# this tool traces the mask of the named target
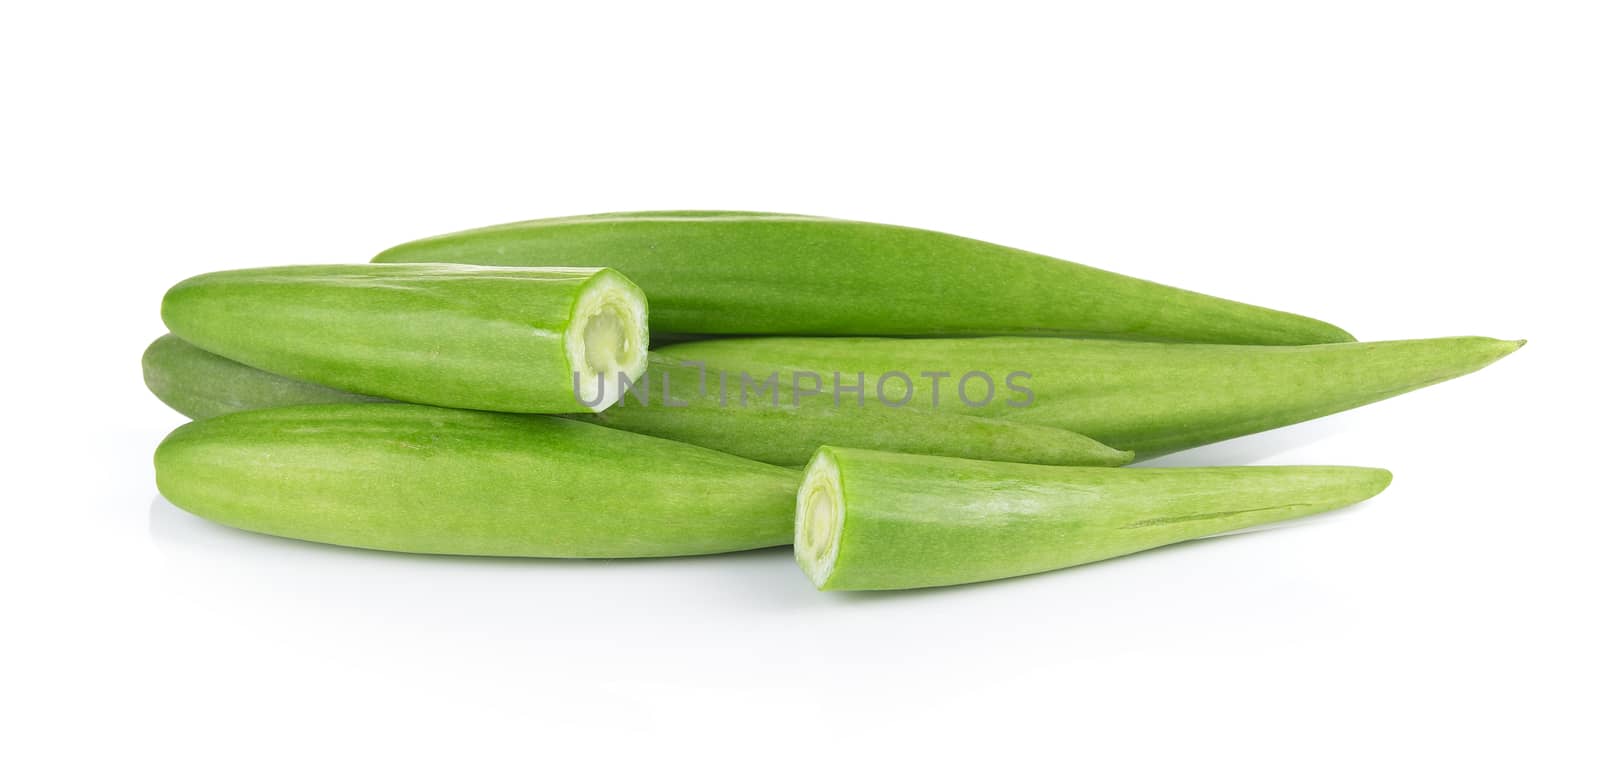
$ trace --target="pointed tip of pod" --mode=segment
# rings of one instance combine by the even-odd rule
[[[1323,320],[1294,313],[1268,309],[1269,317],[1256,317],[1256,325],[1247,329],[1238,329],[1224,338],[1213,339],[1210,343],[1225,343],[1276,346],[1284,345],[1289,346],[1320,345],[1354,342],[1358,339],[1345,329]]]
[[[1460,337],[1462,341],[1473,344],[1482,351],[1483,360],[1478,367],[1481,368],[1512,354],[1526,345],[1527,339],[1505,340],[1491,337],[1473,336],[1471,337]]]
[[[1077,466],[1122,467],[1135,461],[1137,457],[1134,451],[1118,449],[1101,443],[1097,443],[1082,452],[1070,465]]]
[[[1048,439],[1048,451],[1040,460],[1028,459],[995,459],[1000,460],[1068,466],[1103,467],[1121,467],[1136,460],[1135,452],[1108,445],[1076,432],[1051,427],[1047,428],[1057,433]]]
[[[1393,480],[1393,473],[1389,470],[1381,468],[1361,467],[1351,467],[1350,469],[1359,473],[1362,481],[1353,488],[1353,497],[1350,503],[1357,503],[1377,496],[1389,487]]]
[[[1314,321],[1321,325],[1321,329],[1324,333],[1326,337],[1321,343],[1342,343],[1358,341],[1357,337],[1340,327],[1332,324],[1321,321]]]
[[[1131,463],[1136,460],[1137,457],[1134,451],[1117,449],[1106,445],[1106,450],[1100,456],[1105,462],[1102,466],[1113,467],[1121,467]]]
[[[1382,468],[1355,466],[1323,466],[1285,467],[1278,471],[1291,475],[1298,475],[1305,489],[1321,487],[1321,494],[1311,494],[1311,498],[1318,498],[1316,505],[1324,510],[1330,510],[1362,502],[1378,495],[1388,488],[1394,478],[1392,472]]]
[[[1423,387],[1468,374],[1486,367],[1522,348],[1527,340],[1505,340],[1484,336],[1454,336],[1406,340],[1371,342],[1354,346],[1372,350],[1388,359],[1372,369],[1375,375],[1386,374],[1397,384],[1403,384],[1405,388],[1386,396]]]
[[[410,242],[390,247],[380,252],[371,259],[371,263],[399,263],[415,260],[407,257],[412,250]]]

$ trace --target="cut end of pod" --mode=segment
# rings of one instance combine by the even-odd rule
[[[162,318],[175,335],[207,352],[284,377],[371,397],[474,410],[526,413],[568,413],[602,409],[616,399],[601,383],[619,375],[642,376],[648,339],[645,296],[628,278],[609,269],[588,267],[507,267],[417,263],[413,264],[306,265],[225,271],[196,276],[173,286],[162,300]]]
[[[799,566],[818,589],[825,589],[838,557],[844,519],[844,499],[839,468],[829,448],[821,447],[805,469],[796,503],[794,553]]]
[[[595,412],[602,411],[619,400],[622,394],[621,380],[640,381],[646,369],[649,344],[647,301],[643,292],[619,273],[608,269],[598,272],[576,299],[565,337],[565,346],[574,381],[574,394],[583,406]]]

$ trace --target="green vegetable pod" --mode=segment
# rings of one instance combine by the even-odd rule
[[[638,379],[645,369],[648,340],[646,299],[639,289],[616,271],[594,268],[527,268],[424,264],[297,266],[217,272],[187,279],[167,291],[161,316],[177,336],[209,352],[287,377],[364,395],[436,405],[511,412],[556,413],[602,410],[617,398],[616,374]]]
[[[395,402],[299,406],[237,413],[187,424],[170,434],[155,452],[156,479],[161,494],[180,508],[228,526],[285,537],[354,547],[418,553],[579,558],[653,557],[715,553],[787,544],[792,537],[793,497],[800,473],[697,447],[558,418],[466,411]]]
[[[699,391],[697,372],[653,355],[647,382],[640,391],[648,394],[648,405],[633,393],[603,413],[567,416],[621,429],[690,443],[780,466],[803,466],[818,446],[827,443],[915,453],[1034,463],[1116,467],[1133,459],[1131,453],[1114,449],[1070,431],[1019,422],[984,418],[947,410],[884,407],[873,402],[848,401],[836,408],[832,397],[777,389],[739,404],[740,395],[730,393],[725,404],[719,390]],[[203,419],[234,412],[302,404],[372,401],[367,397],[283,377],[206,352],[169,334],[155,341],[146,352],[143,360],[146,385],[165,403],[190,418]]]
[[[1379,494],[1392,479],[1387,470],[1356,467],[1311,466],[1130,469],[1051,467],[824,447],[808,465],[797,497],[794,540],[796,561],[820,590],[877,590],[917,588],[978,582],[1055,570],[1184,541],[1298,518],[1350,505]]]
[[[171,334],[165,334],[149,345],[142,358],[143,375],[147,388],[166,404],[191,419],[205,419],[230,413],[298,405],[337,403],[378,402],[382,400],[269,373],[202,350]]]
[[[705,371],[710,383],[702,392],[696,371],[652,352],[647,404],[630,394],[605,412],[571,417],[624,430],[691,443],[781,466],[802,467],[819,446],[829,444],[934,455],[1043,464],[1090,466],[1120,466],[1133,460],[1134,455],[1068,430],[1038,424],[981,417],[957,408],[894,407],[864,396],[823,394],[820,382],[749,382],[749,387],[736,375],[727,380],[719,371]],[[761,383],[771,384],[756,395]]]
[[[763,375],[772,370],[865,372],[870,392],[882,384],[885,399],[929,406],[937,396],[941,408],[1074,431],[1145,458],[1313,419],[1384,399],[1473,372],[1518,349],[1524,342],[1472,337],[1277,347],[1007,337],[983,339],[765,338],[715,340],[676,345],[658,353],[701,362],[711,367]],[[980,372],[999,390],[992,398],[976,377],[968,381],[971,406],[962,400],[961,378]]]
[[[728,334],[954,336],[1024,335],[1113,337],[1244,344],[1311,344],[1352,340],[1345,331],[1317,320],[1195,293],[999,245],[921,229],[808,216],[746,212],[680,211],[606,214],[527,221],[438,236],[399,245],[376,256],[378,262],[446,262],[518,266],[576,265],[619,268],[651,296],[654,330],[674,334]]]

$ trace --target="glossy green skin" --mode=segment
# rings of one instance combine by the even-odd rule
[[[173,409],[192,419],[205,419],[234,412],[310,404],[376,402],[380,399],[321,386],[266,372],[202,350],[170,333],[159,338],[146,349],[142,359],[143,376],[148,389]]]
[[[1314,466],[1133,469],[1051,467],[827,448],[838,465],[844,506],[838,558],[822,590],[902,589],[970,583],[1037,573],[1105,559],[1188,540],[1301,517],[1350,505],[1378,494],[1389,484],[1392,475],[1383,469]]]
[[[422,553],[579,558],[647,557],[704,554],[782,545],[791,541],[797,472],[674,442],[551,417],[475,412],[396,403],[302,406],[237,413],[184,425],[168,436],[155,453],[157,483],[162,495],[183,509],[225,525],[285,537],[363,548]]]
[[[276,374],[365,395],[436,405],[511,412],[552,413],[587,411],[577,400],[564,339],[577,298],[602,270],[469,267],[461,265],[365,265],[275,267],[211,273],[184,280],[168,291],[162,303],[162,319],[177,336],[205,350]]]
[[[987,339],[757,338],[698,342],[668,347],[673,356],[703,361],[710,366],[759,374],[773,369],[866,372],[870,383],[887,370],[907,372],[915,382],[915,403],[931,402],[931,388],[921,372],[986,371],[999,383],[1013,370],[1033,374],[1025,383],[1036,397],[1029,407],[1011,407],[1001,398],[969,413],[1071,430],[1144,458],[1309,420],[1391,397],[1475,371],[1521,347],[1522,342],[1469,337],[1284,347],[1176,344],[1012,337]],[[886,391],[890,397],[903,397],[905,386],[892,378]],[[944,380],[941,402],[955,401],[950,379]]]
[[[1252,344],[1310,344],[1351,340],[1351,335],[1322,321],[1190,292],[1020,250],[941,233],[898,226],[784,214],[700,211],[607,214],[527,221],[433,237],[396,246],[375,257],[379,262],[450,262],[528,266],[563,265],[610,266],[628,275],[651,297],[653,329],[663,333],[724,334],[951,336],[1013,335],[1086,336]]]
[[[770,399],[751,401],[748,408],[738,407],[737,382],[730,385],[729,407],[721,407],[713,378],[704,397],[699,395],[697,371],[677,366],[677,361],[652,354],[650,405],[644,406],[631,396],[600,414],[566,416],[638,433],[681,441],[780,466],[802,466],[818,446],[828,443],[919,453],[1035,463],[1117,467],[1133,457],[1072,432],[1043,426],[976,417],[952,411],[868,406],[834,408],[831,396],[802,398],[800,407],[792,407],[792,391],[780,395],[780,406],[771,406]],[[212,354],[168,334],[151,345],[144,358],[145,381],[157,398],[195,420],[241,411],[301,404],[372,401],[367,397],[286,378]],[[672,401],[688,403],[682,407],[668,405],[659,384],[670,376]]]

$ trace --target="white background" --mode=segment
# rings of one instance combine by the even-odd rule
[[[1594,268],[1600,241],[1600,31],[1592,2],[1344,2],[1340,3],[872,4],[440,4],[13,3],[0,12],[0,225],[3,229],[7,502],[0,516],[0,764],[583,764],[610,759],[768,764],[941,761],[1267,765],[1379,763],[1595,765],[1598,511],[1592,487]],[[1197,543],[1048,575],[955,589],[863,596],[816,594],[783,550],[650,562],[555,562],[417,557],[342,550],[234,532],[188,516],[156,498],[149,455],[180,418],[143,391],[138,364],[166,286],[196,272],[279,263],[357,261],[412,237],[511,220],[590,212],[677,208],[772,210],[884,221],[956,232],[1334,321],[1366,340],[1477,333],[1532,341],[1485,372],[1345,415],[1178,455],[1164,463],[1351,463],[1391,467],[1396,483],[1376,501],[1296,527]]]

